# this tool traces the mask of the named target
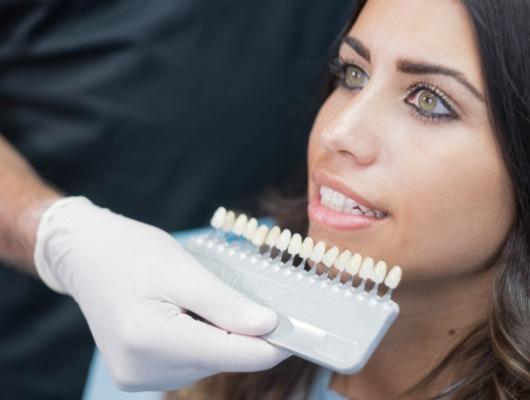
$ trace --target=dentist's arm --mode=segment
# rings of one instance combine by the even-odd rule
[[[35,275],[36,271],[33,262],[33,253],[37,228],[40,217],[46,208],[62,197],[59,193],[45,184],[36,174],[31,167],[11,145],[0,134],[0,258],[8,264]]]
[[[94,205],[86,199],[77,197],[64,198],[45,184],[15,150],[0,136],[0,184],[5,189],[0,192],[0,257],[31,273],[36,273],[53,290],[72,296],[81,307],[97,344],[119,386],[126,390],[169,390],[222,371],[254,371],[271,367],[285,358],[286,353],[253,336],[263,334],[273,329],[277,321],[273,312],[254,303],[222,282],[198,264],[170,235],[155,227],[130,219]],[[195,313],[211,323],[207,324],[193,318],[187,311]]]

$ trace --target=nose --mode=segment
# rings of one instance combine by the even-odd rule
[[[368,166],[374,163],[378,159],[381,145],[380,134],[378,130],[378,121],[381,117],[376,113],[377,105],[373,102],[377,102],[377,98],[373,98],[370,94],[364,92],[365,88],[343,106],[323,127],[320,134],[320,144],[329,151],[341,156],[348,158],[360,166]]]

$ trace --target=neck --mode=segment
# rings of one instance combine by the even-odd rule
[[[475,276],[461,277],[434,284],[427,283],[410,287],[403,285],[397,292],[395,298],[401,309],[400,315],[383,340],[363,370],[354,376],[335,375],[331,387],[335,390],[351,399],[390,399],[414,386],[444,358],[452,348],[476,326],[485,320],[490,304],[489,296],[491,292],[492,272],[488,271]],[[449,386],[457,380],[456,368],[447,370],[433,381],[433,385],[428,390],[435,393],[423,393],[416,398],[425,399]]]

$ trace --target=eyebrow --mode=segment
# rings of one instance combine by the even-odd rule
[[[464,86],[476,97],[481,101],[485,103],[485,98],[466,78],[463,73],[458,71],[441,65],[418,62],[414,62],[402,59],[397,61],[397,69],[402,72],[412,74],[434,74],[445,75],[453,78]]]
[[[466,78],[464,74],[456,70],[440,65],[421,62],[414,62],[409,60],[401,59],[397,63],[397,68],[400,72],[419,75],[431,74],[444,75],[451,77],[464,86],[476,97],[481,101],[485,103],[485,98]],[[369,49],[357,38],[350,36],[345,36],[342,41],[352,48],[356,53],[370,63],[371,57]]]
[[[354,37],[350,36],[345,36],[342,41],[348,45],[355,51],[363,58],[367,61],[370,62],[371,57],[370,56],[370,52],[368,48],[358,39]]]

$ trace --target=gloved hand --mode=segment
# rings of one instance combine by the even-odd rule
[[[96,206],[83,197],[70,197],[55,202],[42,216],[39,225],[34,256],[35,265],[43,281],[54,290],[71,295],[81,307],[97,344],[117,384],[124,390],[166,390],[176,388],[221,371],[253,371],[269,368],[286,358],[289,354],[252,335],[265,334],[276,326],[277,318],[274,312],[255,303],[225,284],[204,268],[168,234],[157,228],[119,215]],[[192,318],[186,311],[191,311],[213,324],[208,324]]]

